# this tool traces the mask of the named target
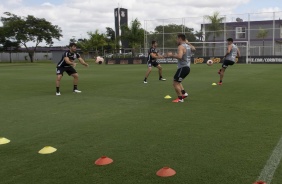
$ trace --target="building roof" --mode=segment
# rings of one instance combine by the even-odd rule
[[[254,21],[250,21],[251,24],[254,25],[254,24],[256,25],[269,24],[273,24],[273,21],[276,21],[274,22],[279,24],[279,22],[282,26],[282,20],[278,19],[279,20],[262,20]],[[234,22],[226,22],[227,25],[231,25],[244,24],[248,24],[249,22],[249,21],[238,21]],[[200,24],[203,25],[208,25],[211,23],[203,23],[205,24]],[[224,24],[223,22],[222,24]]]

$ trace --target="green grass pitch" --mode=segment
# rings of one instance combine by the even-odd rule
[[[145,65],[96,65],[92,63],[88,69],[78,64],[77,69],[80,76],[79,87],[81,94],[72,94],[72,78],[64,75],[61,85],[61,96],[55,96],[55,65],[40,63],[0,64],[1,89],[0,102],[0,137],[5,137],[11,140],[10,144],[0,145],[0,184],[111,184],[154,184],[158,183],[171,184],[226,184],[230,183],[251,184],[257,179],[282,134],[282,98],[281,65],[235,65],[227,69],[223,86],[212,86],[212,82],[218,82],[218,70],[221,65],[192,65],[190,74],[183,83],[190,95],[184,103],[172,103],[163,97],[167,95],[176,97],[172,84],[172,78],[176,70],[176,65],[163,65],[166,82],[158,81],[157,69],[153,69],[147,84],[143,84],[144,75],[147,69]],[[156,177],[156,171],[167,165],[178,172],[174,177],[164,178]],[[104,154],[115,161],[107,166],[94,166],[94,161]],[[55,153],[48,155],[41,155],[36,152],[45,146],[52,146],[58,149]],[[272,184],[282,184],[282,165],[280,164],[274,176]]]

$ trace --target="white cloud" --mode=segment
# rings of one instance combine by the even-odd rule
[[[7,3],[9,5],[21,5],[22,1],[23,0],[8,0]]]
[[[48,2],[44,2],[41,6],[47,8],[52,8],[56,6]]]
[[[70,39],[74,36],[77,38],[86,37],[88,31],[94,31],[99,28],[100,32],[104,32],[106,27],[110,27],[114,28],[114,8],[118,7],[118,3],[122,7],[127,8],[129,12],[129,21],[130,21],[137,17],[143,25],[145,20],[155,20],[147,22],[147,28],[151,30],[157,25],[162,24],[164,21],[156,21],[156,19],[167,19],[164,24],[171,23],[182,24],[182,17],[186,17],[185,22],[186,26],[195,28],[196,30],[200,30],[200,25],[203,21],[203,16],[212,14],[215,11],[219,11],[221,14],[226,15],[233,14],[236,8],[241,5],[247,4],[251,0],[203,0],[199,1],[189,0],[182,1],[164,0],[95,0],[69,0],[62,4],[58,5],[54,5],[49,1],[37,6],[33,5],[29,6],[11,6],[10,2],[12,2],[19,5],[23,0],[9,0],[8,3],[0,5],[1,12],[9,11],[10,12],[21,16],[32,15],[45,19],[60,27],[63,31],[63,37],[60,42],[56,40],[55,45],[66,45]],[[279,8],[267,9],[267,8],[261,11],[279,11]],[[238,16],[234,15],[234,19]],[[181,18],[179,19],[171,19],[173,18]]]

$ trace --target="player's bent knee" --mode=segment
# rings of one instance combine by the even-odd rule
[[[57,75],[57,76],[56,80],[59,81],[62,79],[62,75]]]
[[[78,74],[77,73],[72,75],[74,78],[78,78]]]

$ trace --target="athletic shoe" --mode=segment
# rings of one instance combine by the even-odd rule
[[[162,78],[158,80],[162,81],[166,81],[166,79]]]
[[[145,81],[142,81],[145,83],[143,84],[147,84],[149,82]]]
[[[73,90],[74,93],[81,93],[83,91],[80,91],[76,89],[77,90]]]
[[[172,101],[174,103],[184,102],[184,99],[180,99],[178,98]]]
[[[188,93],[186,93],[182,95],[183,99],[187,98],[188,97]]]
[[[56,92],[56,96],[60,96],[61,95],[60,92]]]
[[[218,85],[222,85],[222,82],[218,82]]]
[[[220,76],[221,70],[221,69],[219,69],[218,73]]]

